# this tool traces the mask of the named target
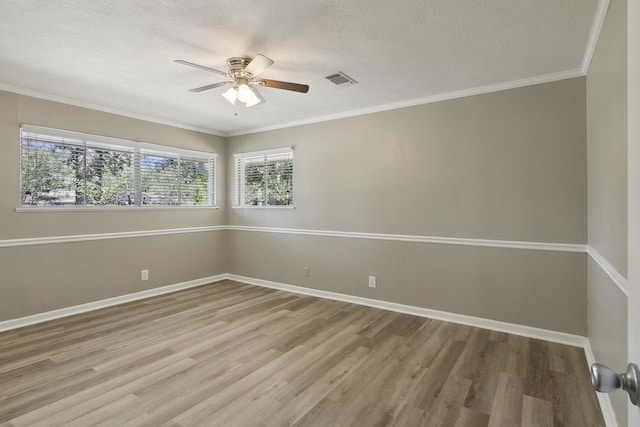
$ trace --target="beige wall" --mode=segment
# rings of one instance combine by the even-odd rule
[[[231,138],[228,154],[271,147],[294,146],[294,203],[297,210],[263,212],[232,210],[228,216],[231,224],[456,237],[571,243],[586,243],[586,134],[584,77],[568,80],[321,123]],[[232,169],[227,178],[233,183]]]
[[[626,37],[626,2],[622,0],[612,0],[599,38],[597,47],[587,76],[587,102],[588,166],[588,199],[589,245],[594,248],[614,266],[619,273],[626,277],[627,263],[627,113]]]
[[[627,19],[626,0],[611,0],[594,56],[587,75],[588,161],[588,243],[624,277],[627,273],[627,93],[626,25]],[[596,262],[590,261],[588,272],[588,335],[596,360],[618,371],[624,371],[626,366],[627,342],[627,297]],[[627,426],[627,399],[624,393],[612,393],[610,397],[620,426]]]
[[[174,284],[227,272],[226,231],[174,235],[0,248],[0,321],[130,293],[164,285]],[[217,180],[218,198],[224,203],[226,196],[224,181],[225,173],[225,142],[224,138],[58,103],[0,91],[0,147],[4,156],[0,176],[0,241],[16,239],[89,234],[127,232],[222,225],[226,223],[226,209],[196,209],[142,210],[35,212],[16,212],[19,202],[19,124],[24,123],[219,153]],[[150,281],[140,282],[140,269],[150,269]]]
[[[228,182],[233,182],[232,153],[294,145],[294,210],[230,209],[229,220],[232,225],[523,241],[571,243],[586,243],[586,117],[585,78],[562,81],[368,115],[230,138],[228,150]],[[231,272],[246,276],[362,296],[577,334],[586,334],[586,255],[578,253],[473,247],[244,232],[231,233]],[[377,275],[381,283],[375,291],[366,287],[368,275]],[[303,279],[304,266],[311,267],[311,278]]]
[[[13,94],[1,93],[0,135],[7,151],[15,150],[16,156],[1,174],[0,239],[147,230],[224,224],[538,242],[586,243],[586,149],[585,78],[562,81],[368,115],[227,139]],[[8,296],[0,308],[0,320],[72,305],[225,272],[514,323],[577,334],[586,334],[586,255],[579,253],[449,245],[224,231],[143,238],[7,248],[2,249],[3,288]],[[217,173],[220,209],[117,212],[15,212],[18,198],[18,126],[21,122],[197,149],[212,149],[220,154]],[[232,153],[288,145],[295,146],[294,209],[242,210],[229,208],[233,178]],[[372,292],[365,283],[368,275],[377,275],[380,285]],[[149,267],[152,280],[142,286],[138,270]],[[302,267],[311,267],[311,278],[304,282]],[[71,268],[61,266],[68,257]]]
[[[0,91],[0,146],[6,157],[0,172],[0,239],[99,233],[217,225],[226,223],[225,210],[202,209],[153,211],[144,210],[120,212],[105,211],[89,212],[32,213],[14,212],[19,204],[19,125],[23,123],[107,136],[219,153],[216,177],[218,181],[218,200],[224,203],[226,196],[224,179],[225,173],[225,138],[176,128],[97,111]]]
[[[228,272],[227,230],[207,232],[117,239],[55,244],[36,245],[0,248],[1,293],[0,304],[0,320],[7,320],[150,289],[208,277]],[[149,269],[149,281],[140,281],[140,269]]]
[[[283,283],[472,316],[580,335],[586,335],[586,259],[584,254],[575,253],[479,247],[302,235],[289,235],[248,231],[234,231],[230,236],[230,273]],[[378,286],[374,289],[368,287],[368,276],[376,276]],[[303,270],[307,265],[310,269],[310,277],[304,277]]]

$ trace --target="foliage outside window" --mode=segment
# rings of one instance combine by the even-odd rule
[[[293,204],[292,192],[293,188],[293,152],[290,146],[286,148],[235,154],[236,172],[236,178],[235,205],[244,207],[251,206],[288,206]]]
[[[32,207],[169,206],[215,206],[214,180],[215,174],[215,154],[198,152],[175,148],[33,126],[23,125],[21,129],[21,207]]]

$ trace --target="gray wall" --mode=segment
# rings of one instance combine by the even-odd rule
[[[263,212],[232,210],[229,215],[230,224],[475,238],[570,243],[586,243],[586,163],[585,78],[562,81],[315,124],[230,138],[229,154],[271,147],[294,146],[294,212],[273,211]],[[233,183],[233,172],[230,167],[228,178]]]
[[[227,272],[226,230],[213,232],[43,245],[0,248],[0,321],[130,293],[164,285],[168,285]],[[31,212],[15,212],[19,204],[19,124],[24,123],[219,153],[217,177],[220,200],[224,203],[226,196],[224,181],[225,173],[225,142],[223,138],[11,93],[0,92],[0,147],[4,153],[3,166],[0,170],[0,240],[89,234],[126,232],[221,225],[226,223],[225,210],[204,208],[163,210]],[[150,269],[150,281],[140,282],[140,269]]]
[[[594,56],[587,75],[588,159],[588,227],[589,245],[597,251],[625,278],[627,273],[627,76],[626,42],[627,26],[626,0],[611,0]],[[596,361],[623,372],[626,366],[627,344],[627,297],[598,265],[590,260],[588,274],[588,334]],[[627,426],[627,397],[622,393],[612,393],[610,397],[620,426]]]
[[[420,307],[576,334],[586,334],[586,262],[584,254],[575,253],[479,247],[302,235],[289,235],[248,231],[234,231],[230,236],[230,268],[232,273],[277,282]],[[377,288],[368,288],[369,275],[377,277]],[[303,277],[304,266],[310,267],[310,278]]]
[[[0,135],[5,151],[17,154],[0,173],[0,240],[23,238],[220,225],[237,225],[537,242],[585,243],[587,238],[586,203],[586,113],[585,78],[562,81],[385,112],[227,139],[8,93],[1,93]],[[0,248],[3,297],[0,307],[0,320],[8,319],[225,272],[582,335],[586,334],[586,255],[581,253],[448,245],[239,231],[216,231],[181,235],[8,248]],[[18,123],[25,123],[218,152],[219,209],[116,212],[14,212],[18,202]],[[244,210],[230,208],[233,178],[232,153],[291,145],[295,147],[294,209]],[[140,283],[138,270],[149,267],[152,280]],[[378,289],[367,288],[368,275],[378,276]],[[311,267],[311,278],[303,278],[304,266]]]
[[[586,109],[585,78],[579,78],[368,115],[230,138],[227,163],[231,166],[233,153],[294,145],[294,210],[231,209],[228,218],[231,225],[504,240],[568,243],[587,243],[586,203]],[[390,242],[251,232],[234,232],[230,235],[231,273],[488,318],[582,335],[586,334],[586,258],[585,254]],[[371,290],[366,286],[369,274],[382,278],[377,289]],[[310,266],[312,276],[305,281],[302,267]],[[229,166],[228,181],[233,182],[233,170]]]

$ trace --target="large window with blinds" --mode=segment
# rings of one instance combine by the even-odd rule
[[[293,206],[293,150],[289,147],[284,148],[252,152],[234,154],[236,169],[235,206],[242,207],[258,207]]]
[[[215,206],[215,166],[216,154],[87,134],[27,125],[21,125],[21,207],[115,207]]]

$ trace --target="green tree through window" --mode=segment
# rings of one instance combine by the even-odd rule
[[[244,153],[235,155],[236,161],[236,206],[281,206],[292,205],[293,201],[292,195],[293,187],[293,151],[289,149],[270,150],[263,152]]]
[[[106,144],[91,142],[91,136],[62,131],[51,130],[51,135],[34,131],[29,127],[21,130],[21,206],[140,206],[145,205],[210,206],[215,204],[214,182],[215,166],[215,155],[207,153],[183,154],[183,150],[162,146],[154,146],[163,150],[150,150],[151,144],[135,143],[122,140],[122,145]],[[67,134],[86,137],[85,139],[64,137]]]

